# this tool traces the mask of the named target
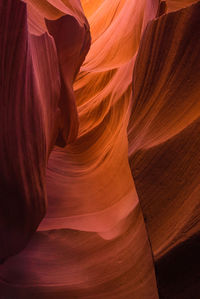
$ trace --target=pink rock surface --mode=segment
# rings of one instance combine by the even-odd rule
[[[200,41],[199,36],[199,2],[189,7],[192,1],[122,0],[73,0],[29,0],[23,1],[0,0],[1,97],[0,122],[1,127],[0,162],[2,174],[1,185],[0,244],[0,257],[3,262],[0,266],[0,294],[7,299],[117,298],[144,299],[168,298],[173,299],[186,299],[193,295],[192,286],[198,289],[198,284],[191,281],[191,277],[198,277],[198,270],[188,271],[180,258],[185,256],[185,251],[181,246],[198,235],[199,227],[199,137],[200,97],[199,82],[200,73],[199,60]],[[180,271],[184,273],[184,287],[181,286]]]

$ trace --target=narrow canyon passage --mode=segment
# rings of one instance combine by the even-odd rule
[[[179,1],[169,0],[160,4],[159,0],[40,0],[0,0],[2,60],[1,67],[8,82],[2,85],[3,97],[11,100],[3,103],[5,107],[1,125],[9,128],[8,132],[13,132],[14,126],[17,133],[8,138],[6,132],[2,134],[5,146],[0,148],[0,158],[4,157],[6,150],[12,176],[5,175],[6,184],[2,183],[4,198],[2,212],[2,239],[0,273],[0,299],[60,299],[72,298],[89,299],[117,298],[144,299],[190,299],[183,296],[183,291],[177,281],[177,289],[173,287],[173,282],[166,277],[179,249],[180,244],[195,236],[199,230],[199,172],[198,137],[200,110],[199,97],[199,86],[200,68],[197,62],[200,48],[199,23],[200,2],[190,6],[194,1]],[[7,190],[15,179],[16,198]],[[4,162],[2,170],[8,166]]]

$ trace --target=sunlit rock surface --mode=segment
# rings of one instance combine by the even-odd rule
[[[45,298],[111,298],[150,299],[163,298],[189,298],[198,292],[198,269],[193,266],[193,272],[182,260],[187,257],[187,247],[198,243],[199,217],[199,140],[198,136],[200,111],[199,92],[200,4],[189,6],[193,1],[180,1],[132,0],[98,0],[94,1],[64,0],[21,1],[1,0],[0,7],[2,37],[1,41],[3,78],[1,103],[2,140],[6,140],[0,147],[3,178],[1,237],[2,241],[1,258],[9,257],[0,267],[0,290],[3,298]],[[6,194],[14,188],[19,190],[14,197]],[[12,69],[6,66],[13,58]],[[194,266],[195,260],[196,254],[190,261]]]

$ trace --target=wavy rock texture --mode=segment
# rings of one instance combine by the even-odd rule
[[[59,74],[63,71],[59,68],[60,52],[57,52],[54,40],[46,31],[39,35],[32,35],[27,28],[27,17],[25,4],[20,1],[1,1],[0,7],[1,19],[1,119],[1,137],[0,156],[2,176],[1,183],[1,219],[0,234],[1,238],[0,259],[4,259],[8,256],[15,254],[25,246],[30,236],[36,229],[45,213],[46,207],[45,173],[49,154],[57,138],[60,143],[60,139],[64,145],[77,135],[78,121],[75,99],[72,89],[74,77],[84,57],[76,56],[72,49],[68,49],[65,54],[70,56],[70,61],[77,67],[69,70],[66,76],[69,82]],[[76,46],[83,47],[82,55],[84,56],[88,50],[81,39]],[[71,22],[73,18],[77,24],[77,20],[72,16],[69,22],[73,28],[77,25]],[[63,131],[65,132],[65,139],[61,138]],[[62,21],[67,19],[66,15]],[[62,49],[65,51],[65,44]]]
[[[194,295],[200,292],[198,279],[199,273],[199,258],[194,248],[198,245],[200,224],[199,177],[200,172],[199,155],[200,87],[199,83],[200,73],[199,53],[200,49],[200,2],[190,7],[162,17],[148,25],[142,41],[134,71],[133,96],[133,104],[129,127],[129,144],[130,162],[136,186],[146,221],[156,265],[161,298],[199,298]]]
[[[142,1],[138,8],[135,1],[120,1],[111,3],[107,1],[102,4],[92,14],[88,13],[93,42],[91,48],[75,84],[80,129],[76,142],[64,148],[55,147],[50,157],[47,172],[47,184],[48,206],[46,215],[26,248],[17,255],[6,261],[1,267],[1,288],[5,296],[20,298],[36,298],[60,298],[72,297],[87,298],[124,298],[124,296],[131,298],[157,298],[157,290],[151,251],[128,162],[128,145],[126,129],[128,122],[129,104],[131,93],[132,70],[141,35],[148,21],[154,17],[157,11],[158,3]],[[71,1],[57,1],[54,7],[52,1],[27,1],[29,32],[35,35],[31,39],[37,42],[47,29],[55,41],[57,53],[61,86],[60,90],[61,130],[64,125],[69,128],[69,120],[65,123],[61,116],[70,111],[69,118],[75,114],[74,95],[70,87],[89,48],[90,39],[87,22],[80,12],[80,5],[73,4],[76,9],[70,10]],[[61,146],[66,133],[62,129],[56,142]],[[35,42],[34,53],[39,60],[41,46]],[[36,71],[43,70],[38,61]],[[73,141],[69,132],[66,142]],[[116,33],[115,26],[122,26]],[[123,50],[119,47],[122,42],[125,46]],[[69,94],[62,94],[67,87]],[[64,102],[65,97],[69,98],[66,106]],[[38,17],[33,19],[37,11]],[[131,25],[128,31],[126,26]],[[123,17],[128,14],[128,18]]]
[[[51,141],[53,141],[56,129],[56,121],[52,122],[52,118],[56,120],[57,114],[56,108],[59,98],[59,88],[58,63],[55,54],[55,49],[50,38],[45,35],[38,40],[29,36],[27,30],[25,5],[16,1],[1,1],[0,7],[1,21],[1,107],[0,113],[1,131],[0,159],[2,176],[1,181],[1,223],[0,244],[1,242],[0,254],[1,260],[6,257],[15,253],[24,247],[30,235],[36,228],[41,220],[44,216],[46,206],[45,175],[46,161]],[[36,43],[42,43],[44,47],[48,51],[51,58],[51,63],[47,64],[44,70],[47,74],[39,87],[37,80],[42,73],[38,70],[38,76],[36,79],[32,54],[35,55],[33,48]],[[42,91],[48,108],[44,112],[42,100]],[[52,88],[48,92],[44,89],[53,80]],[[42,49],[41,55],[45,56]]]
[[[35,88],[31,93],[40,108],[31,110],[36,119],[41,115],[41,124],[37,120],[30,129],[23,118],[24,111],[16,113],[28,131],[29,143],[22,135],[23,144],[20,148],[28,173],[43,172],[41,184],[44,194],[41,202],[48,203],[45,216],[43,211],[32,231],[39,225],[26,247],[16,255],[11,257],[0,266],[0,288],[3,298],[39,298],[43,299],[66,298],[104,298],[157,299],[158,295],[154,266],[155,262],[160,298],[189,298],[194,289],[198,291],[198,284],[190,282],[192,270],[184,273],[184,290],[178,274],[171,274],[174,269],[185,269],[177,255],[185,257],[183,242],[187,242],[191,236],[195,236],[192,246],[198,239],[196,235],[199,226],[198,183],[198,144],[197,131],[199,127],[200,106],[199,101],[199,66],[198,62],[199,44],[199,4],[162,16],[167,12],[188,6],[190,1],[182,1],[182,5],[174,1],[161,2],[154,0],[110,0],[82,1],[83,9],[79,0],[26,0],[27,16],[25,3],[17,1],[1,1],[2,14],[6,19],[5,24],[15,23],[10,14],[15,10],[16,18],[23,18],[26,35],[20,30],[22,41],[27,41],[29,48],[19,53],[22,62],[29,51],[31,70],[22,71],[27,81],[31,73]],[[26,204],[28,196],[16,200],[24,230],[28,227],[23,217],[27,217],[30,223],[40,213],[32,208],[27,212]],[[36,163],[23,150],[32,146],[34,131],[43,136],[43,141],[33,143],[35,151],[46,146],[43,156],[38,152],[42,162]],[[4,168],[15,175],[11,181],[16,182],[17,171],[11,172],[6,159]],[[14,81],[13,91],[23,90],[18,80]],[[14,222],[7,221],[15,228],[18,224],[16,215]],[[3,29],[4,37],[10,39],[8,30]],[[21,97],[28,105],[31,97]],[[26,188],[30,193],[35,182]],[[177,259],[176,268],[169,267]],[[9,122],[1,112],[7,122],[1,127],[6,128]],[[8,106],[9,113],[17,110]],[[9,255],[16,253],[27,241],[20,247]],[[16,69],[20,65],[16,57]],[[192,275],[198,277],[198,269]],[[47,159],[46,181],[44,178]],[[8,143],[8,151],[13,152]],[[21,134],[18,130],[15,138]],[[37,202],[37,197],[30,202]],[[6,241],[9,236],[4,234]]]

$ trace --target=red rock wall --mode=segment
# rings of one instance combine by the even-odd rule
[[[0,34],[1,68],[1,128],[0,162],[2,174],[1,193],[0,251],[1,255],[0,276],[0,290],[3,298],[21,299],[26,298],[57,299],[76,298],[107,298],[154,299],[158,298],[183,299],[193,298],[198,292],[198,255],[194,244],[198,244],[199,218],[199,157],[198,153],[199,141],[200,91],[199,86],[200,65],[199,60],[200,41],[199,34],[199,2],[191,6],[189,1],[170,1],[144,0],[140,1],[126,0],[108,0],[84,1],[74,0],[10,1],[0,0]],[[192,248],[193,254],[186,248]]]

